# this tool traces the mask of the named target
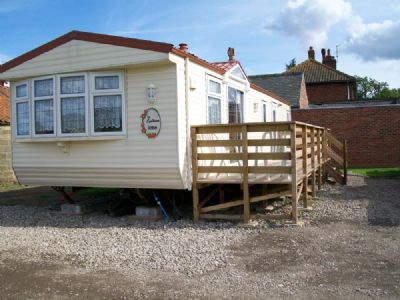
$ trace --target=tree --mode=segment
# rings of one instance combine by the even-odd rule
[[[380,82],[376,80],[369,77],[363,77],[355,76],[356,80],[357,88],[357,98],[359,99],[363,99],[382,98],[383,91],[390,90],[387,82]],[[385,92],[386,95],[389,92]]]
[[[296,60],[297,59],[293,58],[286,64],[286,70],[288,70],[295,66],[296,66]]]
[[[396,88],[391,89],[387,88],[384,88],[381,93],[381,98],[390,98],[395,99],[393,98],[400,99],[400,88],[396,89]]]

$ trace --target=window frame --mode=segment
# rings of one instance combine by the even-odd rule
[[[89,136],[89,86],[88,73],[83,72],[81,73],[69,73],[57,75],[57,87],[58,85],[57,94],[57,108],[58,106],[57,113],[57,137],[72,137]],[[61,98],[73,98],[76,97],[84,97],[85,107],[85,132],[81,133],[62,133],[62,111]],[[62,78],[69,77],[73,77],[76,76],[84,76],[85,88],[85,92],[77,94],[61,94],[61,82]]]
[[[207,97],[206,102],[207,100],[206,111],[206,124],[222,124],[222,97],[223,89],[222,80],[212,76],[207,76]],[[209,98],[211,98],[219,100],[219,108],[220,112],[219,113],[219,123],[210,123],[209,106]],[[220,93],[211,92],[210,85],[211,80],[212,81],[219,84],[220,86]]]
[[[226,92],[227,104],[228,107],[227,112],[228,120],[228,124],[241,124],[246,122],[245,119],[245,113],[247,113],[247,111],[245,111],[246,96],[245,89],[242,87],[238,85],[230,84],[228,84],[226,88]],[[240,105],[240,117],[241,119],[239,123],[230,123],[229,120],[230,120],[229,117],[229,90],[230,88],[240,92],[241,94],[242,92],[242,97]]]
[[[30,87],[29,80],[22,80],[24,81],[19,81],[12,84],[12,116],[14,125],[13,128],[15,138],[18,139],[30,138],[32,133],[31,114],[31,104],[30,95],[31,91]],[[28,119],[29,133],[26,135],[18,135],[18,121],[17,106],[21,103],[27,103],[28,105],[28,115],[29,121]],[[26,84],[27,91],[27,95],[23,97],[17,97],[17,87],[22,85]]]
[[[49,76],[44,76],[32,78],[31,83],[31,119],[32,137],[39,138],[57,137],[57,112],[58,106],[57,108],[56,81],[56,75],[51,75]],[[35,117],[35,102],[42,100],[48,100],[53,99],[53,134],[36,134]],[[45,96],[35,97],[35,81],[45,80],[48,79],[53,79],[53,96]]]
[[[90,106],[90,136],[119,136],[126,135],[127,130],[126,125],[126,118],[127,120],[126,112],[125,89],[125,71],[112,71],[108,72],[89,72],[90,82],[90,92],[89,96]],[[121,95],[122,121],[122,131],[102,132],[95,132],[94,123],[94,96],[101,96],[104,95]],[[98,76],[119,76],[119,89],[113,89],[95,90],[95,78]]]

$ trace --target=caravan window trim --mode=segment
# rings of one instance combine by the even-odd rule
[[[30,85],[28,80],[23,80],[25,81],[20,81],[13,84],[12,87],[12,100],[13,98],[12,105],[12,117],[14,125],[13,128],[15,136],[19,138],[20,139],[27,138],[31,137],[31,114],[30,91]],[[28,118],[26,123],[28,124],[28,134],[18,134],[18,106],[21,104],[27,104],[28,106],[28,113],[27,118]],[[26,85],[27,94],[23,97],[17,97],[17,87],[22,86],[22,85]]]
[[[207,76],[207,108],[206,112],[207,120],[207,124],[221,124],[222,122],[222,94],[223,88],[222,81],[216,78],[211,76]],[[216,100],[218,101],[218,105],[219,113],[217,118],[219,122],[211,122],[210,107],[210,102]],[[213,92],[211,91],[210,86],[211,82],[217,83],[220,86],[219,93]]]
[[[90,72],[90,81],[91,85],[90,94],[90,114],[91,118],[90,123],[90,132],[92,136],[111,136],[126,135],[126,110],[125,97],[124,76],[124,72]],[[121,131],[97,132],[95,130],[95,111],[94,107],[95,105],[94,101],[96,96],[121,96]],[[96,77],[102,77],[105,76],[118,76],[118,83],[119,85],[117,89],[95,89],[95,83]]]
[[[89,115],[88,110],[89,112],[88,97],[89,91],[88,78],[87,73],[70,73],[66,74],[58,75],[57,78],[58,87],[57,92],[57,102],[59,109],[57,109],[57,120],[58,136],[64,136],[68,137],[79,136],[88,136],[89,132],[88,128],[89,122]],[[85,131],[80,133],[62,133],[62,99],[64,98],[68,99],[69,98],[73,98],[75,97],[84,97],[85,117]],[[83,93],[62,94],[62,82],[61,84],[63,78],[73,77],[77,77],[80,76],[84,76],[84,86],[85,88]]]
[[[56,89],[56,75],[47,76],[39,77],[34,78],[31,83],[32,98],[31,113],[31,120],[32,136],[37,138],[44,137],[56,137],[57,133],[56,118],[57,120]],[[52,109],[53,117],[53,133],[44,134],[36,133],[36,103],[39,101],[44,101],[47,100],[52,100],[53,105]],[[53,87],[52,95],[40,96],[35,96],[35,82],[47,79],[52,79]]]

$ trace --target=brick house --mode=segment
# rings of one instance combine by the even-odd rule
[[[11,140],[10,119],[10,104],[9,100],[10,96],[10,92],[9,88],[5,85],[5,81],[0,81],[0,183],[6,183],[15,182],[15,177],[14,173],[12,169],[11,156]]]
[[[250,81],[290,101],[292,108],[307,108],[309,103],[306,89],[306,85],[304,75],[302,72],[292,72],[290,73],[266,74],[260,75],[248,76]]]
[[[0,81],[0,126],[9,125],[10,121],[10,116],[9,97],[9,88],[6,86],[4,81]]]
[[[293,74],[301,72],[305,74],[304,75],[309,104],[318,104],[331,103],[341,101],[348,101],[356,99],[356,80],[355,78],[336,69],[336,65],[337,65],[335,57],[331,55],[329,48],[327,54],[325,49],[321,49],[322,59],[322,63],[318,62],[315,58],[315,52],[312,46],[308,51],[308,59],[285,72],[284,74]]]

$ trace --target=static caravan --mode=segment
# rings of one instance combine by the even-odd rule
[[[191,54],[186,43],[174,48],[172,44],[84,32],[73,31],[22,55],[0,66],[0,79],[9,81],[12,93],[12,136],[13,168],[20,183],[51,186],[70,186],[171,189],[191,189],[191,162],[190,129],[191,125],[281,121],[290,119],[290,103],[268,91],[250,83],[241,65],[234,57],[233,49],[229,49],[229,61],[212,64]]]

